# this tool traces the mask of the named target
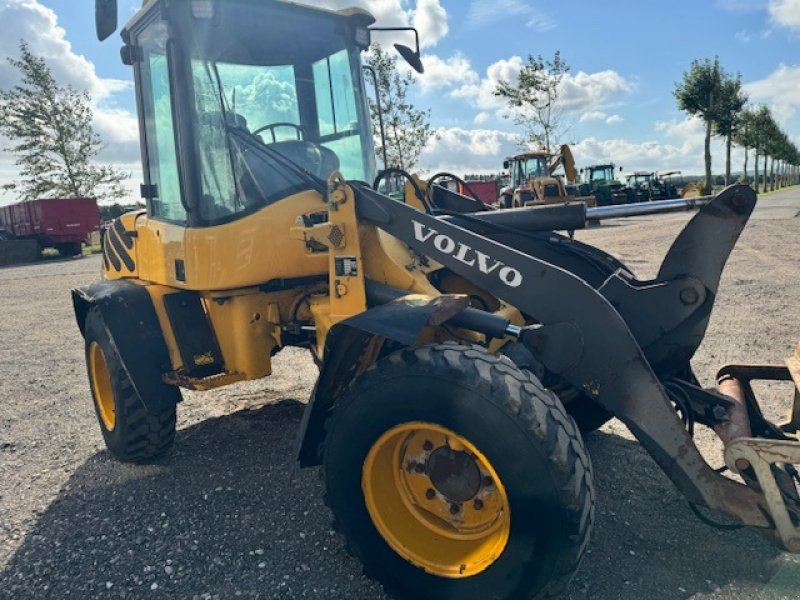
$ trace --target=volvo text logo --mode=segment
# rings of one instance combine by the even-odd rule
[[[517,287],[521,285],[523,278],[521,272],[461,242],[457,242],[450,237],[435,230],[417,221],[412,220],[415,238],[419,241],[425,243],[432,240],[433,246],[439,251],[450,256],[468,266],[472,267],[476,266],[483,273],[488,275],[496,272],[500,280],[509,287]]]

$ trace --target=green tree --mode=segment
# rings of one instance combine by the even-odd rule
[[[516,82],[501,80],[493,91],[494,95],[506,99],[509,109],[505,116],[524,128],[525,136],[523,144],[541,148],[548,153],[561,143],[561,138],[570,127],[565,120],[565,108],[563,102],[559,102],[561,83],[571,69],[561,56],[560,52],[556,51],[552,59],[545,60],[540,56],[529,55],[526,63],[522,68]]]
[[[57,83],[44,59],[33,55],[26,43],[21,41],[19,58],[8,58],[9,63],[21,73],[21,82],[9,89],[0,91],[0,132],[10,140],[13,146],[5,149],[15,155],[20,177],[19,181],[5,185],[3,189],[16,191],[24,199],[65,196],[70,197],[93,196],[107,198],[121,198],[124,194],[122,182],[130,176],[110,166],[97,164],[94,160],[103,147],[99,137],[93,130],[89,94]]]
[[[725,138],[726,153],[725,186],[731,183],[731,170],[730,159],[733,140],[740,126],[744,107],[748,99],[747,93],[742,88],[741,77],[738,73],[735,77],[723,73],[714,125],[716,133]]]
[[[748,168],[749,150],[756,147],[757,142],[756,118],[754,109],[744,109],[740,115],[739,124],[734,133],[733,140],[736,144],[744,148],[745,153],[744,157],[743,174],[744,182],[748,183]]]
[[[379,44],[373,44],[367,56],[366,64],[370,67],[376,78],[375,82],[380,99],[380,115],[377,103],[371,97],[369,100],[374,138],[379,155],[383,155],[384,148],[381,136],[380,117],[382,113],[385,135],[385,153],[388,164],[383,167],[397,166],[410,172],[416,165],[420,155],[430,139],[437,135],[430,125],[430,110],[417,109],[408,98],[409,87],[414,83],[414,77],[410,71],[398,69],[397,57],[389,54]]]
[[[719,107],[723,77],[723,71],[720,66],[718,58],[713,59],[694,60],[689,70],[684,72],[682,80],[676,84],[673,93],[681,110],[693,115],[701,117],[705,124],[705,141],[704,150],[705,172],[705,193],[710,193],[712,186],[710,141],[713,127]]]

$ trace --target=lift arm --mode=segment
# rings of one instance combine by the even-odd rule
[[[431,258],[537,320],[541,325],[524,329],[520,337],[545,366],[600,403],[623,421],[675,484],[688,499],[734,516],[747,525],[765,528],[771,527],[767,505],[761,493],[716,473],[704,460],[673,408],[667,394],[623,316],[602,293],[572,273],[459,226],[387,198],[365,186],[353,183],[359,220],[373,224],[408,244],[413,250]],[[700,254],[699,241],[704,237],[707,246],[720,246],[724,251],[713,253],[711,273],[705,260],[702,273],[692,274],[688,268],[679,281],[693,280],[693,287],[702,288],[702,318],[707,319],[725,261],[755,204],[755,194],[746,186],[732,186],[716,197],[687,226],[688,235],[679,238],[665,260],[661,271],[673,271],[672,265]],[[636,282],[619,272],[611,276],[627,289],[620,302],[629,306],[637,305],[648,311],[646,303],[631,302],[660,282]],[[664,300],[663,310],[691,319],[692,315],[677,295],[671,303]],[[726,240],[720,245],[716,227],[724,225]],[[694,353],[681,348],[682,356]]]

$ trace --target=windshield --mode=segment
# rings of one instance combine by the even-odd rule
[[[590,181],[605,181],[613,179],[613,167],[609,166],[610,167],[602,167],[591,170],[590,177]]]
[[[208,29],[195,21],[190,34],[194,39],[188,59],[193,96],[193,117],[198,169],[199,213],[204,222],[213,223],[226,221],[306,189],[321,188],[331,173],[339,169],[347,180],[373,181],[375,168],[370,124],[363,93],[359,51],[339,20],[324,15],[303,21],[304,35],[300,44],[289,25],[267,38],[254,15],[264,16],[255,2],[241,1],[215,5],[226,12],[219,18],[227,27],[211,23]],[[285,19],[296,18],[294,12],[287,12]]]
[[[515,159],[513,162],[514,186],[521,186],[528,182],[531,178],[538,177],[545,177],[549,175],[548,164],[544,157],[539,156],[535,157],[529,157],[526,159]]]

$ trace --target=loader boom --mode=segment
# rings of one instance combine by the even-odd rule
[[[523,329],[521,339],[550,370],[563,376],[578,389],[584,390],[625,423],[675,484],[690,500],[733,515],[750,526],[769,527],[764,499],[752,489],[717,474],[704,460],[676,414],[663,387],[621,313],[632,319],[653,319],[649,302],[650,291],[667,288],[674,290],[659,316],[666,323],[679,316],[681,324],[692,323],[683,336],[663,342],[667,347],[660,347],[657,340],[648,340],[651,353],[673,367],[673,374],[687,365],[702,338],[724,265],[755,204],[755,193],[747,186],[731,186],[696,215],[665,259],[658,280],[642,285],[617,272],[602,288],[609,289],[625,288],[616,309],[602,293],[567,271],[455,225],[386,198],[364,186],[354,184],[359,219],[378,226],[422,254],[428,256],[533,317],[541,324]],[[724,243],[710,247],[704,240],[716,239],[709,233],[722,227]],[[704,257],[696,274],[681,269]]]

